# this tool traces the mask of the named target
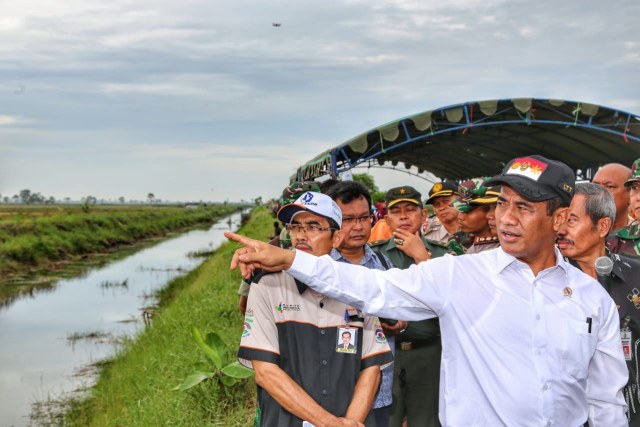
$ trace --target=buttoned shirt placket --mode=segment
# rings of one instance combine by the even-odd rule
[[[329,315],[326,309],[323,308],[325,303],[325,296],[309,288],[304,291],[309,293],[309,297],[314,299],[316,310],[315,317],[320,327],[318,331],[318,340],[319,364],[320,362],[319,370],[321,373],[318,377],[318,381],[317,386],[319,391],[318,395],[322,399],[318,402],[326,409],[326,405],[323,400],[329,396],[330,390],[330,382],[329,384],[331,366],[330,362],[332,354],[335,349],[336,343],[329,341],[329,335],[326,328],[334,326],[328,326],[329,322]]]
[[[531,292],[533,332],[533,353],[532,358],[536,367],[539,383],[542,390],[542,408],[543,424],[547,426],[553,426],[554,412],[554,403],[553,394],[551,390],[550,391],[553,373],[546,356],[546,350],[548,346],[548,339],[547,332],[549,327],[548,322],[548,317],[545,312],[545,298],[542,287],[544,278],[549,272],[545,271],[539,273],[538,277],[534,277],[533,274],[529,268],[522,265],[519,268],[525,268],[527,276],[531,281]],[[554,266],[553,269],[559,268]]]

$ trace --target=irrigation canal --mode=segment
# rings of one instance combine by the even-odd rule
[[[144,325],[145,308],[154,305],[154,292],[163,287],[174,278],[196,268],[204,259],[188,255],[194,252],[212,250],[225,241],[224,231],[239,228],[242,214],[238,212],[220,220],[207,230],[194,230],[140,251],[128,257],[91,271],[80,277],[60,281],[47,292],[39,292],[16,300],[6,306],[0,306],[0,426],[25,426],[31,424],[30,416],[34,403],[57,399],[84,387],[90,387],[95,379],[90,366],[115,354],[118,340],[125,336],[134,336]]]

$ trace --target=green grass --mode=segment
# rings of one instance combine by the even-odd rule
[[[92,207],[90,212],[86,213],[79,207],[35,207],[17,206],[0,208],[0,277],[5,277],[38,269],[49,268],[56,262],[73,260],[85,255],[117,249],[120,245],[128,245],[146,238],[158,236],[199,224],[211,224],[215,219],[239,209],[234,205],[216,205],[206,208],[190,209],[174,206],[126,206]]]
[[[242,331],[243,319],[238,308],[238,297],[236,293],[240,280],[239,272],[229,270],[229,264],[236,244],[226,243],[198,268],[187,275],[173,281],[159,293],[160,307],[150,326],[134,340],[127,341],[114,359],[103,367],[98,383],[84,400],[71,402],[66,415],[58,421],[60,425],[83,426],[252,426],[255,409],[255,384],[253,379],[234,387],[229,394],[219,390],[208,381],[186,392],[171,391],[188,375],[198,368],[206,366],[204,357],[191,336],[190,329],[194,325],[204,334],[213,331],[217,332],[227,345],[234,359]],[[265,241],[272,230],[273,217],[265,208],[255,209],[251,219],[240,232]]]

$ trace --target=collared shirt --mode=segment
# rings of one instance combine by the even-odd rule
[[[454,234],[450,234],[444,226],[436,219],[437,222],[432,223],[429,219],[429,225],[423,232],[426,238],[432,240],[441,242],[446,244],[452,239],[454,238]]]
[[[276,364],[311,396],[319,404],[329,412],[337,416],[344,416],[353,396],[356,384],[361,370],[377,365],[383,367],[392,361],[391,351],[376,317],[364,316],[357,309],[327,297],[294,280],[289,274],[282,272],[263,276],[253,285],[248,298],[244,327],[238,353],[238,361],[248,367],[252,367],[252,359]],[[258,402],[261,412],[261,425],[272,426],[300,426],[302,421],[279,405],[265,390],[259,388]],[[344,327],[349,329],[355,349],[346,351],[340,348],[340,330]]]
[[[381,371],[381,382],[379,390],[375,397],[373,408],[381,408],[392,404],[393,365],[394,364],[390,364]],[[360,265],[371,269],[386,270],[375,253],[366,244],[364,247],[364,256],[360,261]],[[340,262],[351,263],[348,259],[344,257],[335,247],[330,254],[333,259]],[[395,342],[393,335],[386,338],[393,352]],[[392,265],[390,260],[386,259],[388,267]]]
[[[415,264],[415,260],[397,248],[396,239],[391,238],[386,240],[371,243],[372,251],[384,254],[391,262],[394,267],[404,269]],[[425,247],[431,254],[431,258],[442,256],[450,252],[450,249],[444,244],[429,240],[425,236],[419,235]]]
[[[588,417],[593,426],[627,426],[626,406],[622,392],[628,377],[620,342],[618,314],[612,299],[595,280],[565,262],[556,249],[557,264],[534,276],[529,266],[498,248],[472,255],[446,256],[421,263],[404,270],[393,269],[382,272],[336,263],[326,256],[318,258],[299,252],[288,272],[326,295],[364,308],[366,313],[416,320],[439,316],[443,343],[440,391],[440,421],[445,426],[582,426]]]

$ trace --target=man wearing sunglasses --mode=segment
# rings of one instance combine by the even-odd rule
[[[392,354],[376,317],[365,316],[356,308],[329,298],[311,289],[287,273],[281,272],[256,278],[249,294],[238,358],[243,365],[254,368],[258,387],[259,425],[270,426],[300,426],[304,420],[314,425],[373,425],[371,410],[374,397],[380,383],[380,367],[392,362]],[[295,250],[319,256],[329,254],[342,237],[342,214],[336,203],[323,193],[305,192],[293,203],[283,206],[278,213],[278,219],[285,223]],[[348,333],[351,345],[344,348],[342,337]]]

